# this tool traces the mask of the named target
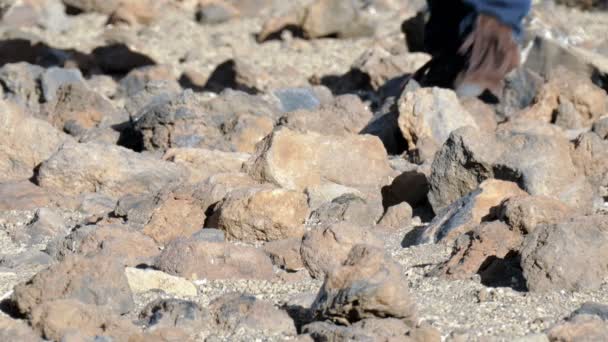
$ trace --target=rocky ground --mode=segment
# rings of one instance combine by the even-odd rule
[[[459,99],[451,89],[422,88],[408,77],[430,59],[421,49],[424,1],[382,0],[181,0],[0,0],[0,341],[608,341],[608,41],[605,36],[608,20],[602,1],[538,1],[526,23],[522,67],[508,76],[502,93],[480,99]]]

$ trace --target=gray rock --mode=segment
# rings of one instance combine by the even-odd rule
[[[319,226],[323,227],[339,223],[345,223],[351,225],[357,225],[363,227],[373,227],[383,214],[383,209],[381,203],[377,202],[367,201],[358,196],[351,194],[347,194],[336,198],[330,202],[322,205],[317,209],[311,213],[307,223],[308,226]]]
[[[199,241],[214,242],[224,242],[225,240],[225,233],[223,230],[211,228],[205,228],[196,233],[192,235],[192,238]]]
[[[39,66],[30,64],[25,62],[19,62],[21,63],[7,64],[0,68],[0,80],[3,85],[4,97],[17,103],[28,109],[33,113],[38,113],[40,109],[41,91],[38,84],[44,69]]]
[[[29,244],[37,244],[45,242],[57,236],[66,234],[68,229],[68,225],[60,214],[54,210],[46,208],[39,208],[37,211],[33,221],[27,226],[23,232],[17,232],[16,240],[22,242]]]
[[[386,341],[402,341],[407,342],[414,341],[407,336],[412,329],[401,320],[392,318],[379,319],[375,318],[368,318],[348,326],[335,325],[328,322],[314,322],[303,327],[303,333],[308,334],[316,341],[336,342],[343,341],[373,342]]]
[[[573,318],[579,315],[590,315],[599,317],[603,320],[608,321],[608,305],[598,303],[590,302],[585,303],[578,309],[573,312],[570,317]]]
[[[142,311],[139,316],[140,322],[146,326],[148,330],[168,328],[179,328],[192,331],[200,330],[208,324],[209,314],[206,310],[202,309],[197,303],[190,301],[178,299],[157,299],[147,305]]]
[[[473,190],[483,181],[489,178],[503,179],[515,182],[524,190],[533,195],[543,195],[557,199],[582,212],[588,212],[592,210],[595,200],[591,186],[575,166],[570,155],[570,146],[566,138],[529,133],[502,132],[496,135],[483,133],[471,128],[462,128],[453,133],[437,154],[433,162],[430,180],[429,200],[436,213]]]
[[[359,134],[372,117],[372,114],[365,104],[356,95],[343,95],[337,97],[329,103],[323,104],[318,108],[297,110],[286,114],[279,119],[279,125],[303,132],[311,131],[327,135]]]
[[[608,219],[604,216],[577,217],[560,223],[537,227],[534,232],[525,239],[521,253],[521,264],[528,288],[532,291],[556,291],[560,290],[575,291],[587,289],[597,289],[603,282],[608,274],[608,265],[602,261],[608,259]]]
[[[309,110],[313,111],[319,108],[322,103],[312,88],[287,88],[285,89],[279,89],[274,91],[273,94],[279,99],[280,107],[283,112],[292,112],[298,110]]]
[[[197,21],[202,24],[218,24],[229,21],[237,16],[238,14],[237,10],[231,6],[223,2],[215,2],[204,4],[200,4],[197,8],[195,16]]]
[[[79,69],[67,69],[56,67],[51,67],[44,72],[41,76],[41,86],[44,98],[47,103],[55,100],[58,89],[63,86],[70,84],[77,84],[85,86],[85,81]]]
[[[371,229],[349,224],[336,224],[328,227],[324,227],[313,229],[306,233],[302,241],[300,252],[305,266],[308,270],[312,277],[319,279],[323,278],[333,269],[340,266],[347,259],[352,248],[357,245],[363,244],[382,247],[383,243],[381,239],[375,235]]]
[[[241,295],[237,294],[229,294],[218,298],[210,303],[209,308],[214,318],[218,328],[230,332],[240,329],[256,330],[261,331],[268,335],[278,334],[291,335],[296,335],[296,330],[294,322],[287,313],[274,307],[272,304],[259,300],[252,296]]]

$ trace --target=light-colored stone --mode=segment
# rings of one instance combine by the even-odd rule
[[[129,267],[124,270],[131,289],[134,294],[143,293],[153,290],[162,290],[167,294],[184,297],[195,297],[198,292],[196,286],[188,280],[170,275],[160,271],[153,270],[132,268]]]

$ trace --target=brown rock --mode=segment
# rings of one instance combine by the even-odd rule
[[[431,59],[427,53],[407,53],[395,55],[386,50],[380,46],[376,45],[363,53],[353,64],[352,69],[356,69],[369,76],[370,80],[370,84],[375,91],[384,85],[388,81],[401,76],[414,73]]]
[[[162,159],[181,165],[189,171],[189,183],[196,183],[204,181],[211,176],[219,173],[238,172],[242,169],[244,163],[249,159],[250,155],[245,153],[235,153],[218,151],[199,148],[175,148],[167,151]]]
[[[503,132],[496,134],[485,134],[471,128],[463,128],[453,132],[434,159],[429,180],[430,186],[429,201],[437,213],[463,196],[477,188],[480,183],[489,178],[496,178],[510,180],[517,183],[526,191],[532,195],[543,195],[557,199],[582,212],[591,212],[595,201],[593,189],[586,179],[575,166],[570,156],[570,145],[567,138],[529,133]]]
[[[336,136],[323,136],[316,133],[296,133],[284,127],[275,131],[261,142],[255,154],[246,165],[248,171],[255,179],[271,182],[285,188],[301,190],[318,185],[328,181],[365,191],[370,189],[379,189],[386,182],[391,172],[386,151],[378,138],[370,136],[350,135],[340,137]]]
[[[447,139],[452,131],[465,126],[478,127],[474,117],[462,107],[454,91],[438,88],[421,88],[415,91],[405,92],[398,101],[399,111],[398,125],[407,143],[408,151],[416,152],[424,160],[431,160],[434,154]]]
[[[130,119],[127,114],[118,110],[110,101],[99,94],[89,89],[84,84],[70,83],[59,87],[53,101],[46,107],[49,114],[49,121],[56,127],[75,136],[79,136],[84,134],[88,130],[101,125],[108,127],[126,122]]]
[[[21,321],[10,318],[8,316],[2,315],[0,318],[0,340],[5,341],[30,341],[35,342],[42,341],[42,338],[37,334],[25,323]]]
[[[214,280],[219,279],[271,279],[273,275],[273,267],[270,258],[262,251],[255,248],[230,244],[178,239],[166,246],[161,255],[157,258],[156,265],[161,271],[186,278],[191,280],[202,279]]]
[[[269,255],[272,260],[274,265],[288,271],[298,271],[304,269],[304,265],[302,259],[300,251],[302,240],[301,238],[292,238],[290,239],[280,240],[268,242],[264,246],[264,251]]]
[[[117,8],[113,12],[109,18],[109,22],[114,24],[121,23],[126,23],[130,25],[140,24],[147,25],[151,24],[156,19],[162,15],[163,11],[163,7],[166,3],[165,1],[151,0],[121,0]]]
[[[411,325],[415,323],[415,304],[409,294],[408,283],[404,278],[401,266],[385,255],[383,250],[375,247],[364,245],[357,245],[350,252],[348,258],[341,266],[336,268],[329,273],[313,305],[313,309],[319,318],[331,320],[338,323],[347,325],[368,318],[384,318],[391,317],[400,319]]]
[[[314,229],[306,233],[302,241],[301,250],[301,254],[304,264],[313,278],[322,279],[326,274],[336,267],[340,266],[347,258],[352,248],[356,245],[363,244],[382,247],[383,243],[371,230],[354,225],[346,224],[338,224],[327,227]]]
[[[259,184],[248,175],[244,173],[219,173],[208,178],[205,182],[200,184],[200,198],[205,199],[205,205],[207,208],[218,203],[226,197],[230,192],[248,189]],[[217,219],[213,222],[214,226],[211,228],[217,228]],[[208,219],[211,220],[212,216]]]
[[[263,140],[267,135],[271,133],[274,127],[274,120],[267,117],[244,114],[238,116],[233,124],[226,133],[226,137],[236,151],[244,153],[251,153],[255,152],[256,146],[259,142]]]
[[[537,226],[545,224],[553,224],[561,222],[574,215],[573,210],[563,203],[557,200],[543,196],[516,196],[508,199],[501,205],[499,217],[509,225],[513,229],[525,234],[533,232]]]
[[[586,303],[564,321],[557,324],[552,327],[547,331],[550,341],[602,341],[608,338],[608,311],[605,305],[601,305],[593,303]]]
[[[239,294],[229,294],[218,298],[210,303],[209,307],[216,323],[218,329],[231,332],[243,328],[261,331],[266,335],[280,334],[287,335],[296,335],[296,330],[294,322],[285,311],[279,310],[269,303],[259,300],[252,296],[247,296]]]
[[[431,223],[425,228],[418,239],[418,243],[434,243],[440,241],[448,243],[455,241],[461,234],[469,232],[484,220],[488,220],[497,216],[499,207],[503,201],[515,196],[523,196],[527,193],[520,189],[516,183],[491,179],[489,179],[480,184],[479,188],[454,203],[438,213]]]
[[[461,99],[461,103],[463,107],[466,111],[472,115],[479,128],[481,131],[490,132],[495,131],[497,127],[497,119],[495,110],[491,106],[476,98],[469,97]]]
[[[169,184],[178,183],[185,178],[185,171],[174,164],[154,159],[121,147],[91,143],[84,144],[64,144],[59,151],[42,164],[36,177],[37,184],[45,188],[49,188],[69,194],[77,194],[85,192],[100,192],[113,197],[119,197],[126,194],[139,194],[152,193],[159,190]]]
[[[602,89],[594,85],[591,80],[580,76],[561,67],[557,72],[553,73],[548,83],[543,86],[537,97],[533,106],[516,116],[516,119],[532,119],[555,124],[566,129],[575,129],[589,127],[598,119],[608,111],[608,98],[606,92]]]
[[[403,228],[409,226],[412,220],[413,210],[411,206],[407,202],[402,202],[402,203],[389,207],[378,224],[384,227],[395,229]]]
[[[332,103],[321,105],[321,107],[315,110],[298,110],[288,113],[279,120],[280,125],[302,132],[310,131],[319,133],[323,135],[341,135],[358,134],[367,124],[372,118],[372,114],[363,102],[356,95],[343,95],[335,98]]]
[[[573,162],[585,175],[589,181],[595,188],[598,193],[603,197],[608,197],[608,140],[604,140],[594,133],[589,132],[581,135],[575,142],[572,154]]]
[[[88,226],[79,229],[67,236],[57,247],[57,251],[51,251],[51,254],[55,254],[58,258],[62,259],[71,254],[76,254],[88,257],[104,256],[117,258],[123,265],[134,267],[145,263],[150,264],[156,256],[160,254],[160,250],[152,239],[138,231],[129,230],[129,226],[112,225],[100,226],[102,227]]]
[[[151,214],[150,219],[145,225],[142,231],[145,235],[149,236],[155,241],[160,244],[165,244],[177,238],[182,237],[187,238],[203,228],[206,217],[205,212],[207,208],[205,200],[193,187],[183,186],[174,190],[167,194],[161,192],[158,205]]]
[[[521,264],[528,288],[532,291],[556,291],[561,290],[574,291],[598,288],[608,275],[608,265],[600,260],[608,259],[608,219],[604,216],[591,216],[589,217],[579,217],[558,223],[539,226],[525,239],[521,253]]]
[[[0,101],[0,112],[4,113],[0,124],[0,182],[29,179],[33,176],[35,167],[50,157],[59,149],[61,145],[71,140],[68,136],[60,132],[48,123],[34,118],[23,113],[22,109],[15,105],[4,101]]]
[[[31,315],[34,309],[41,304],[61,299],[73,299],[86,304],[91,304],[102,307],[119,314],[127,313],[132,309],[134,304],[131,291],[126,278],[123,264],[116,259],[99,257],[92,259],[80,256],[68,256],[62,261],[39,273],[27,282],[16,286],[13,295],[20,311],[25,314]]]
[[[304,233],[304,224],[309,212],[306,196],[302,193],[288,190],[269,187],[254,187],[229,193],[225,199],[220,203],[214,216],[217,216],[218,228],[224,230],[229,239],[245,241],[268,241],[302,237]]]
[[[301,27],[305,35],[310,38],[320,38],[335,35],[341,38],[349,38],[373,35],[375,28],[371,18],[367,17],[362,9],[358,7],[356,3],[352,2],[346,2],[339,0],[317,0],[305,7],[299,7],[293,12],[281,17],[275,17],[265,23],[261,31],[257,37],[259,43],[265,41],[270,37],[280,33],[285,27],[292,26]]]
[[[43,207],[53,206],[61,201],[61,196],[50,191],[37,186],[29,181],[18,181],[14,182],[0,183],[0,211],[17,210],[32,210]]]
[[[139,329],[127,320],[121,318],[117,315],[98,306],[83,303],[77,300],[69,299],[62,299],[43,303],[33,309],[30,320],[33,328],[40,332],[45,338],[50,340],[61,341],[73,334],[77,333],[80,337],[90,339],[103,336],[107,338],[118,340],[129,340],[140,333]]]
[[[510,252],[517,250],[520,246],[523,239],[521,233],[510,230],[510,227],[500,222],[496,221],[482,224],[465,237],[460,237],[456,243],[455,249],[450,259],[433,271],[433,275],[440,275],[450,279],[467,279],[475,275],[484,271],[483,267],[489,265],[486,263],[494,258],[504,259]]]

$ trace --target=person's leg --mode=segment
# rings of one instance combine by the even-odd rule
[[[521,31],[521,21],[530,9],[530,0],[428,0],[431,17],[426,27],[425,41],[427,50],[434,58],[417,75],[417,79],[425,86],[453,87],[462,96],[477,96],[487,89],[498,92],[503,79],[508,73],[519,65],[519,51],[517,39]]]

